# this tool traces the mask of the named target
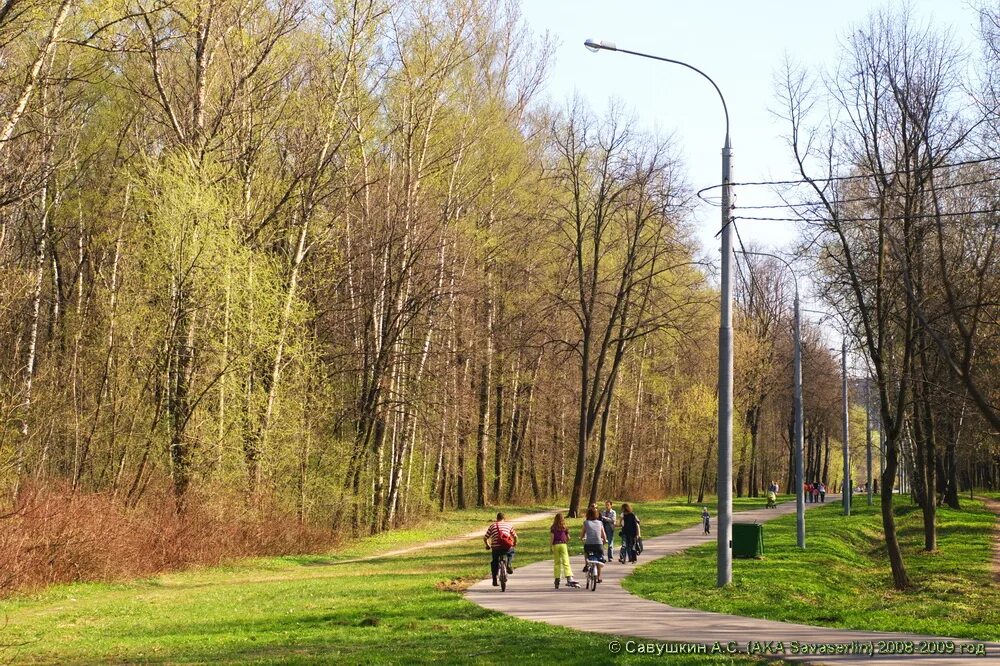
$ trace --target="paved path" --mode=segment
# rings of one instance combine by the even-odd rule
[[[516,569],[506,592],[493,587],[489,579],[476,583],[466,592],[466,597],[479,605],[521,618],[593,632],[633,636],[657,641],[709,645],[737,641],[740,650],[746,650],[749,641],[811,643],[815,644],[890,641],[926,641],[931,637],[907,634],[835,629],[676,608],[631,595],[621,587],[621,582],[634,568],[629,565],[610,564],[604,568],[603,582],[596,592],[568,589],[553,590],[552,560],[546,560]],[[921,666],[1000,663],[1000,643],[986,643],[986,656],[913,655],[833,656],[794,657],[788,652],[776,655],[782,659],[823,663],[897,664],[915,659]],[[642,561],[647,562],[715,539],[715,535],[705,536],[699,526],[645,540]],[[741,512],[735,517],[738,522],[763,522],[795,511],[794,501],[775,508]],[[583,556],[573,557],[574,570],[579,573]],[[954,641],[959,646],[975,643],[969,640],[941,638]],[[602,655],[594,655],[597,662],[608,660]],[[827,495],[828,501],[838,502],[838,497]],[[807,509],[819,506],[806,503]]]

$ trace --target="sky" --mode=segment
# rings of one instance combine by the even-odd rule
[[[720,87],[729,108],[733,149],[733,175],[735,182],[796,178],[784,138],[788,126],[772,113],[779,108],[774,82],[787,57],[814,70],[836,64],[842,37],[885,3],[859,0],[839,0],[835,3],[795,0],[521,0],[525,20],[536,34],[548,33],[556,41],[555,56],[546,87],[550,101],[562,105],[577,94],[597,113],[604,113],[613,99],[633,114],[640,127],[674,136],[690,185],[695,189],[720,182],[724,116],[716,93],[709,83],[688,68],[607,51],[592,53],[582,46],[585,39],[614,41],[618,47],[688,62],[707,73]],[[957,40],[974,46],[977,16],[966,0],[909,0],[917,17],[951,27]],[[745,243],[778,252],[790,249],[797,236],[795,223],[741,221],[738,228]],[[695,213],[697,237],[707,255],[718,262],[720,211],[701,203]],[[737,206],[768,204],[777,201],[767,188],[736,188]]]

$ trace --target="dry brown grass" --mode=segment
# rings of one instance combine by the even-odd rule
[[[68,488],[51,489],[27,488],[16,503],[0,509],[0,595],[33,590],[52,584],[80,581],[108,581],[139,577],[197,565],[213,565],[235,558],[324,551],[332,547],[335,536],[330,530],[299,523],[294,516],[281,511],[265,500],[251,510],[237,498],[188,497],[184,513],[177,513],[173,497],[166,490],[150,491],[136,507],[126,508],[123,502],[107,493],[74,493]]]

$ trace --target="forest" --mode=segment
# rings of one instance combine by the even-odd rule
[[[682,496],[699,503],[715,493],[718,313],[717,255],[700,248],[692,233],[701,204],[673,140],[644,130],[619,103],[600,109],[545,98],[552,43],[528,28],[512,0],[0,0],[0,556],[52,571],[57,552],[85,539],[76,534],[98,509],[107,516],[86,538],[109,543],[114,521],[189,539],[198,520],[206,543],[225,525],[246,533],[213,546],[219,554],[288,551],[382,531],[449,508],[569,501],[570,515],[598,499]],[[773,187],[783,204],[761,211],[736,208],[741,250],[753,253],[752,224],[766,219],[798,221],[803,237],[795,256],[800,285],[832,317],[807,322],[803,334],[806,479],[841,484],[841,338],[850,348],[852,480],[865,480],[867,447],[874,445],[874,476],[883,491],[905,484],[924,511],[927,550],[934,550],[935,506],[959,506],[961,490],[1000,486],[999,249],[1000,8],[980,10],[980,43],[964,44],[899,8],[874,12],[843,45],[840,62],[821,72],[787,63],[774,96],[799,173]],[[792,491],[792,276],[778,260],[742,253],[737,257],[735,495],[758,496],[772,480]],[[895,585],[907,586],[906,567],[895,543],[891,492],[879,494]]]

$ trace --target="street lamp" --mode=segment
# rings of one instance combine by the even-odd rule
[[[843,512],[844,516],[850,516],[853,491],[853,482],[850,476],[849,424],[849,403],[847,367],[847,343],[846,329],[842,341],[842,386],[843,430],[843,469],[844,479],[842,489]]]
[[[732,527],[733,367],[732,328],[732,297],[731,274],[732,270],[731,213],[731,186],[732,182],[730,128],[728,108],[720,89],[710,77],[698,68],[681,61],[620,48],[612,42],[587,39],[583,45],[592,52],[603,50],[619,52],[659,61],[680,65],[699,74],[711,84],[718,94],[724,110],[726,129],[722,155],[721,279],[721,305],[719,335],[718,423],[717,524],[717,587],[723,587],[729,584],[732,578],[732,555],[731,551]]]
[[[742,251],[741,254],[769,257],[778,261],[788,269],[793,278],[794,291],[793,312],[794,329],[793,378],[793,401],[794,423],[793,443],[796,480],[797,544],[799,548],[805,549],[805,529],[803,439],[804,424],[802,390],[800,304],[797,274],[789,262],[776,255],[764,252]]]
[[[847,323],[845,318],[842,333],[841,355],[842,361],[842,451],[843,462],[842,497],[843,515],[850,516],[853,490],[853,483],[851,479],[849,440],[849,401],[847,363]],[[808,310],[806,311],[824,314],[824,318],[820,322],[834,315],[818,311]]]

